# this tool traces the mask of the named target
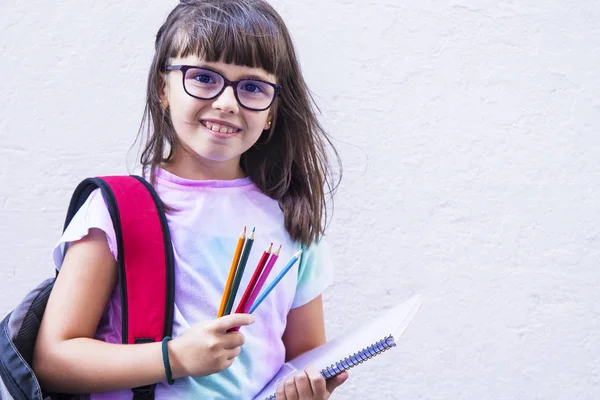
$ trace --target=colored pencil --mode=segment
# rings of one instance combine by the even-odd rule
[[[256,297],[256,294],[264,282],[268,273],[278,256],[280,248],[275,251],[275,253],[270,256],[269,263],[266,268],[269,270],[265,270],[265,264],[267,264],[267,259],[271,251],[273,243],[271,243],[267,251],[264,252],[250,281],[235,312],[238,313],[247,313],[250,306]],[[240,327],[231,328],[226,332],[239,331]]]
[[[286,274],[298,260],[302,254],[302,250],[300,250],[292,257],[288,263],[263,292],[256,300],[252,305],[248,313],[253,313],[256,309],[266,297]]]
[[[271,253],[273,244],[271,243],[267,250],[263,254],[257,265],[255,270],[242,297],[236,309],[235,313],[241,313],[243,310],[260,276]]]
[[[237,293],[239,286],[243,276],[244,272],[254,240],[255,227],[249,236],[246,240],[240,261],[235,273],[235,275],[229,295],[225,308],[224,315],[230,315]]]
[[[240,258],[242,250],[246,237],[246,227],[244,227],[241,235],[238,240],[233,259],[231,265],[230,270],[222,298],[218,313],[218,317],[222,317],[224,312],[227,301],[228,300],[231,287],[237,268]]]
[[[258,296],[261,290],[277,260],[280,253],[281,245],[271,256],[258,281],[254,287],[251,294],[249,298],[244,305],[244,308],[242,309],[242,313],[248,313],[254,302]]]

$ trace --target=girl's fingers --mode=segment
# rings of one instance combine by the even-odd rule
[[[305,374],[309,380],[309,381],[314,398],[320,400],[328,398],[328,394],[326,388],[326,382],[324,378],[316,367],[312,366],[308,366],[305,370]]]
[[[285,395],[286,400],[299,400],[299,395],[296,386],[295,382],[294,377],[291,377],[285,380],[284,387]]]
[[[242,346],[245,342],[245,338],[243,334],[239,332],[232,332],[225,334],[223,341],[223,347],[226,349],[234,349],[234,348]]]
[[[313,394],[313,391],[309,377],[306,372],[302,371],[302,372],[296,374],[293,378],[298,394],[300,399],[311,399],[315,398]],[[320,399],[317,396],[316,399]]]
[[[286,400],[286,397],[284,387],[285,382],[283,381],[281,381],[277,386],[277,387],[275,395],[276,396],[276,400]]]
[[[237,348],[230,349],[226,349],[225,352],[226,359],[230,360],[233,359],[239,355],[241,351],[241,348],[239,347],[235,347]]]
[[[313,366],[308,366],[304,371],[279,383],[276,390],[276,400],[327,400],[335,389],[347,380],[348,376],[348,372],[346,371],[326,381],[319,371]]]
[[[348,378],[348,371],[344,371],[338,375],[326,381],[326,391],[330,394],[339,386],[345,382]]]
[[[231,328],[239,327],[252,324],[256,320],[254,315],[238,313],[234,313],[218,318],[215,322],[214,326],[217,332],[223,333],[227,332]]]

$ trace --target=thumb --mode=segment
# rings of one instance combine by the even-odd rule
[[[348,371],[345,371],[341,373],[326,381],[326,386],[327,392],[331,394],[336,388],[342,384],[347,380],[349,376]]]
[[[231,328],[253,324],[255,320],[255,316],[250,314],[242,313],[234,313],[217,319],[218,323],[217,329],[221,331],[226,331]]]

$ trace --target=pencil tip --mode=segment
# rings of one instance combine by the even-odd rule
[[[255,226],[252,231],[254,233],[256,229]]]

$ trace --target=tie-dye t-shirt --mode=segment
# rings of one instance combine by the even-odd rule
[[[173,244],[175,263],[175,299],[173,337],[179,336],[199,321],[213,319],[217,315],[234,252],[243,227],[256,227],[255,240],[234,306],[238,303],[260,257],[272,241],[274,247],[282,245],[279,259],[268,278],[272,279],[301,247],[299,243],[292,241],[283,224],[283,214],[277,202],[265,195],[247,178],[225,181],[195,181],[183,179],[163,170],[157,170],[156,190],[162,200],[176,211],[166,214]],[[177,379],[172,387],[164,382],[157,384],[156,399],[250,399],[263,388],[276,373],[284,362],[285,349],[281,338],[285,328],[287,314],[291,309],[304,305],[322,293],[332,280],[332,268],[325,243],[312,244],[303,254],[301,258],[255,312],[256,323],[241,329],[245,336],[245,344],[231,367],[219,373],[204,377],[190,377]],[[117,251],[115,235],[103,196],[97,188],[80,209],[62,236],[54,251],[55,264],[59,269],[63,259],[64,244],[82,238],[90,228],[98,228],[105,232],[109,246],[116,259]],[[95,337],[110,343],[121,343],[121,307],[119,290],[117,285],[104,312]],[[129,389],[124,391],[90,395],[91,400],[110,399],[130,400],[133,394]]]

